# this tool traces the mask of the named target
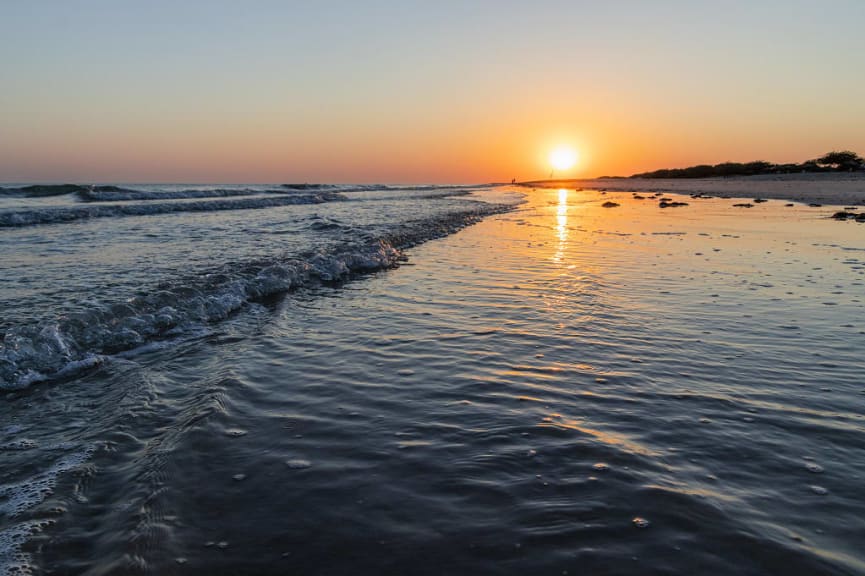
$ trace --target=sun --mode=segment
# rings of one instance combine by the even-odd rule
[[[549,160],[550,164],[554,170],[563,171],[572,168],[576,163],[578,158],[577,153],[574,149],[564,146],[555,149],[550,153]]]

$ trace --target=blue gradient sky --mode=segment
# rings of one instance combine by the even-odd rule
[[[865,153],[865,4],[862,0],[737,2],[635,1],[316,2],[0,0],[0,181],[102,181],[255,182],[305,181],[468,182],[546,177],[548,149],[561,143],[577,147],[583,159],[571,175],[627,174],[652,168],[731,160],[799,161],[842,147]]]

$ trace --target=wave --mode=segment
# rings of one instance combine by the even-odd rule
[[[489,215],[511,209],[508,205],[484,204],[456,213],[404,223],[378,238],[369,234],[331,249],[315,251],[295,256],[248,263],[227,263],[207,275],[180,279],[157,286],[153,291],[120,304],[98,306],[54,320],[8,329],[0,345],[0,389],[10,390],[23,389],[34,383],[68,375],[101,364],[106,356],[137,348],[150,342],[176,337],[204,324],[220,321],[249,303],[298,288],[323,283],[341,282],[356,274],[396,267],[404,258],[402,250],[428,240],[448,235]]]
[[[77,193],[83,191],[114,192],[134,192],[139,190],[114,185],[80,184],[38,184],[8,187],[0,187],[0,194],[25,195],[34,197],[59,195]],[[406,185],[375,183],[367,184],[283,183],[275,186],[281,189],[306,191],[311,190],[364,190],[397,189],[409,190],[435,188],[475,188],[492,186],[496,184],[418,184]],[[210,190],[220,190],[218,187]],[[199,189],[189,189],[194,191]],[[200,189],[204,191],[209,189]]]
[[[476,189],[487,187],[489,185],[463,184],[444,185],[436,184],[406,185],[378,184],[280,184],[281,187],[288,190],[332,190],[342,192],[354,192],[392,190],[412,191],[433,190]]]
[[[285,189],[294,190],[313,190],[334,189],[339,185],[329,184],[311,184],[305,183],[301,184],[295,183],[293,184],[281,184],[280,186]]]
[[[84,202],[109,202],[126,201],[209,198],[245,196],[260,194],[283,194],[297,192],[354,192],[395,190],[411,191],[434,190],[475,189],[484,186],[474,185],[399,185],[377,184],[307,184],[288,183],[279,185],[241,188],[229,187],[174,189],[150,189],[130,188],[114,185],[94,185],[72,184],[31,185],[16,187],[0,188],[0,197],[5,196],[35,198],[71,195]]]
[[[0,187],[0,195],[10,196],[31,197],[31,198],[57,196],[78,193],[88,189],[85,186],[73,184],[63,184],[59,185],[31,185],[19,187],[4,188]],[[117,188],[112,186],[106,186],[105,188]]]
[[[153,200],[194,199],[232,197],[257,195],[263,192],[250,189],[192,189],[172,191],[146,190],[136,190],[113,187],[91,187],[75,193],[79,199],[85,202],[107,202]],[[282,192],[277,190],[264,192]]]
[[[124,216],[134,216],[171,213],[176,212],[202,212],[228,210],[269,208],[289,205],[321,203],[345,199],[342,195],[327,190],[314,193],[291,195],[258,197],[229,200],[209,200],[205,201],[127,204],[117,205],[93,205],[28,209],[0,212],[0,228],[69,222],[84,219]]]

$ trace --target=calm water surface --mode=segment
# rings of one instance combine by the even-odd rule
[[[10,392],[0,406],[3,469],[0,473],[0,564],[7,573],[113,574],[865,574],[865,379],[865,226],[826,220],[829,210],[769,202],[750,209],[732,208],[733,200],[684,198],[690,206],[660,210],[654,200],[585,191],[533,190],[524,204],[452,235],[414,247],[403,266],[334,284],[315,283],[248,303],[205,329],[108,357],[88,372]],[[465,199],[425,200],[438,212],[457,211]],[[472,196],[499,201],[514,194],[491,189]],[[16,294],[20,298],[53,298],[52,294]],[[332,217],[321,205],[311,217]]]

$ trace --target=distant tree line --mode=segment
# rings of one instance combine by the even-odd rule
[[[775,164],[764,161],[756,161],[744,163],[727,162],[714,165],[698,165],[685,168],[663,169],[632,175],[631,178],[698,178],[759,175],[764,174],[784,174],[806,172],[842,172],[865,171],[865,159],[851,151],[834,151],[812,160],[808,160],[799,164]]]

